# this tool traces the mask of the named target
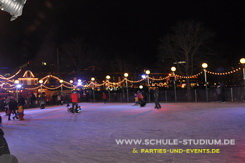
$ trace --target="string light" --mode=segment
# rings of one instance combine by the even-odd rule
[[[156,79],[151,77],[147,77],[150,79],[156,81],[162,81],[167,79],[168,77],[169,79],[169,76],[165,76],[167,77]]]
[[[52,90],[58,89],[63,86],[63,87],[71,89],[73,88],[73,83],[71,83],[61,79],[58,77],[51,75],[46,75],[46,76],[40,79],[40,80],[44,81],[43,82],[42,86],[47,89]],[[91,82],[85,86],[88,87],[99,87],[105,85],[109,86],[107,87],[112,87],[121,86],[121,84],[125,81],[126,81],[132,84],[135,83],[139,83],[145,80],[144,78],[139,80],[133,81],[135,80],[129,80],[128,78],[124,78],[124,79],[118,82],[113,82],[113,83],[109,81],[103,81],[100,85],[99,83]],[[14,80],[9,80],[13,78],[21,72],[21,69],[19,69],[15,74],[7,78],[1,75],[0,74],[0,79],[4,80],[4,84],[1,80],[1,87],[4,87],[5,84],[11,88],[4,88],[2,89],[9,90],[14,89],[15,85],[10,83],[14,83]],[[237,72],[241,70],[241,68],[237,68],[237,69],[222,73],[218,73],[210,71],[209,71],[205,69],[207,73],[214,75],[220,75],[218,76],[225,75],[229,75]],[[45,85],[49,80],[49,78],[53,78],[57,80],[58,81],[63,81],[59,86],[55,87],[49,87]],[[192,78],[196,78],[202,74],[204,72],[200,72],[194,75],[188,76],[175,75],[176,77],[181,78],[188,79]],[[149,77],[150,80],[155,81],[162,81],[170,78],[170,75],[167,76],[163,78],[161,77],[158,79],[156,79],[152,77]],[[24,88],[22,89],[31,90],[35,90],[40,88],[40,86],[32,88]],[[160,86],[164,86],[167,84],[165,83],[156,83],[154,85]],[[34,76],[31,71],[26,71],[24,75],[29,72],[32,77],[34,77]]]
[[[232,74],[237,72],[241,70],[241,68],[237,68],[237,69],[229,71],[229,72],[220,73],[212,72],[207,70],[206,72],[213,75],[217,75],[222,76]]]
[[[4,76],[0,75],[0,79],[4,79],[8,80],[13,78],[20,73],[22,69],[19,69],[15,74],[10,77],[6,78]]]
[[[128,79],[126,79],[128,82],[133,83],[138,83],[143,81],[144,80],[146,79],[141,79],[137,81],[133,81]]]
[[[202,74],[204,72],[200,72],[194,75],[189,76],[185,76],[175,75],[176,77],[188,79],[192,78],[196,78]]]

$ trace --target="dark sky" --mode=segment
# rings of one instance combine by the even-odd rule
[[[230,1],[222,2],[217,2],[205,0],[191,1],[175,1],[153,0],[56,0],[28,0],[23,11],[23,15],[12,22],[9,21],[11,15],[1,11],[0,16],[0,36],[1,66],[20,65],[36,56],[49,55],[55,55],[55,49],[63,43],[68,41],[76,37],[84,37],[90,45],[100,49],[105,58],[110,58],[115,55],[119,55],[134,58],[145,58],[140,61],[148,66],[154,63],[156,59],[157,49],[160,38],[167,34],[176,23],[189,19],[194,19],[203,22],[212,31],[216,33],[215,40],[217,44],[220,44],[227,48],[225,56],[229,62],[234,56],[236,61],[240,61],[238,59],[243,56],[245,41],[245,2]]]

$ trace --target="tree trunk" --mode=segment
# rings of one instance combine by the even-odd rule
[[[191,101],[191,87],[190,78],[187,78],[186,81],[187,95],[187,100],[190,101]],[[186,76],[190,76],[190,71],[189,66],[190,68],[190,63],[188,59],[187,58],[186,67]]]

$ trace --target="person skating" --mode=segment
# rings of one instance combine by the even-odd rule
[[[155,107],[157,109],[161,109],[161,106],[159,102],[159,89],[157,87],[154,89],[154,93]]]
[[[9,113],[8,114],[9,110],[9,103],[11,98],[12,98],[11,94],[8,94],[5,100],[6,104],[5,111],[7,117]]]
[[[65,99],[66,107],[67,107],[71,106],[69,105],[70,101],[70,97],[69,94],[65,94],[64,101]]]
[[[139,99],[137,95],[138,94],[134,94],[135,104],[133,105],[139,105]]]
[[[73,113],[76,113],[78,108],[78,103],[79,97],[76,91],[73,91],[73,93],[71,95],[72,107]]]
[[[25,100],[21,94],[19,97],[18,104],[18,108],[17,112],[18,114],[19,120],[24,120],[24,112]]]
[[[33,94],[35,93],[32,93],[30,99],[30,103],[31,107],[35,107],[36,103],[35,105],[37,99],[35,95]]]
[[[16,119],[14,118],[18,119],[18,117],[16,111],[18,108],[18,104],[16,100],[15,101],[14,97],[11,97],[9,104],[9,111],[8,120],[11,120],[10,117],[13,111],[14,115],[13,119]]]
[[[216,89],[217,101],[220,102],[225,102],[225,87],[223,83],[221,82],[220,81]]]
[[[6,107],[7,105],[3,97],[1,97],[0,100],[0,108],[2,111],[6,111]],[[0,115],[0,128],[2,123],[2,118]]]
[[[105,92],[103,92],[102,98],[104,103],[106,103],[107,100],[107,96]]]
[[[45,109],[45,107],[46,99],[45,94],[42,93],[40,97],[40,109]]]
[[[143,93],[139,91],[138,90],[137,96],[139,100],[140,107],[144,107],[146,105],[146,101],[144,100]]]

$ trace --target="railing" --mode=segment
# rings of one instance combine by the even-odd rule
[[[188,99],[187,90],[183,89],[176,91],[177,101],[178,102],[206,102],[206,93],[205,89],[192,89],[190,92],[190,96],[188,101]],[[231,88],[226,88],[224,93],[225,101],[236,102],[240,102],[245,101],[245,92],[244,88],[240,87],[235,87]],[[166,90],[164,91],[160,91],[159,96],[161,102],[175,102],[175,94],[174,90]],[[126,93],[116,92],[110,92],[110,102],[127,102],[127,97]],[[216,88],[209,88],[208,91],[208,102],[215,102],[219,99],[217,99]],[[102,92],[95,92],[95,102],[101,102],[103,101],[102,96]],[[136,92],[129,91],[129,102],[134,102],[134,95]],[[93,102],[93,96],[91,95],[90,94],[86,101],[89,102]],[[154,102],[154,99],[153,90],[150,94],[151,98],[151,102]],[[107,102],[109,102],[109,95],[107,92]],[[146,97],[146,101],[148,96],[148,94],[147,93],[143,95]],[[81,98],[81,101],[85,101],[85,100]]]

